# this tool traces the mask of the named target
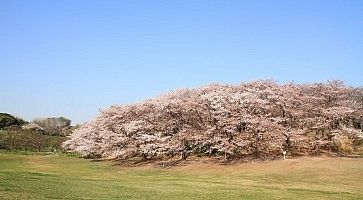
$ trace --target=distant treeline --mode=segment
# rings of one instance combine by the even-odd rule
[[[63,117],[42,118],[38,118],[32,121],[33,122],[28,122],[20,118],[15,117],[7,113],[0,113],[0,149],[15,151],[62,151],[61,143],[65,141],[65,136],[69,135],[75,127],[71,126],[71,120]]]
[[[16,151],[20,150],[21,151],[61,151],[61,144],[65,141],[65,137],[45,135],[41,133],[31,130],[18,130],[16,131],[0,131],[0,149],[4,149],[9,150]]]

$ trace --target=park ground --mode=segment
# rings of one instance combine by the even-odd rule
[[[0,199],[136,199],[240,199],[363,199],[363,158],[306,157],[293,159],[246,163],[227,165],[208,163],[196,163],[185,166],[178,166],[166,169],[153,166],[123,167],[112,161],[94,162],[89,160],[63,155],[22,155],[11,153],[0,153]]]

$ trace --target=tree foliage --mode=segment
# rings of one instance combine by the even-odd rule
[[[13,127],[17,127],[20,128],[20,126],[21,126],[27,123],[27,122],[22,119],[15,117],[7,113],[0,113],[0,129],[5,129]]]
[[[64,137],[52,136],[45,135],[35,131],[21,129],[23,130],[11,131],[0,131],[0,149],[15,151],[21,150],[22,151],[48,151],[61,150],[61,144],[65,139]]]
[[[226,158],[237,158],[250,156],[260,158],[270,158],[281,156],[282,150],[286,150],[289,155],[314,155],[326,152],[335,152],[348,153],[354,151],[354,147],[362,143],[363,116],[362,89],[345,86],[343,82],[335,80],[324,83],[302,84],[289,83],[285,84],[279,84],[269,80],[232,85],[214,84],[200,88],[179,90],[135,104],[127,105],[115,105],[101,112],[96,119],[83,125],[72,133],[63,145],[66,150],[79,152],[85,156],[96,157],[127,158],[141,156],[146,159],[159,158],[167,158],[177,156],[184,158],[190,155],[203,156],[220,156]]]

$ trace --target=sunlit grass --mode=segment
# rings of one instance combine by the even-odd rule
[[[164,169],[153,167],[120,167],[111,162],[92,162],[88,160],[60,155],[21,155],[0,153],[0,199],[363,199],[363,159],[333,158],[303,158],[292,160],[248,163],[228,166],[213,164],[196,164],[168,169]]]

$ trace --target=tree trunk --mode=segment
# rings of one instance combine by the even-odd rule
[[[142,161],[148,160],[147,159],[146,154],[142,153]]]

